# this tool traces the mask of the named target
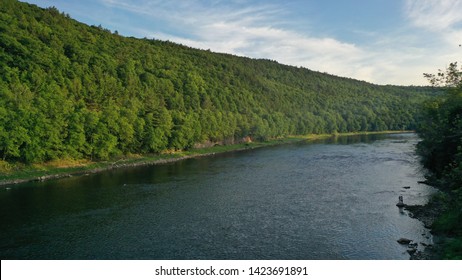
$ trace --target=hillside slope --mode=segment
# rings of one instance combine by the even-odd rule
[[[355,80],[337,77],[301,68],[286,66],[273,61],[252,59],[194,49],[169,42],[122,37],[103,28],[82,24],[53,8],[46,9],[13,0],[2,0],[0,7],[0,156],[4,161],[33,163],[62,158],[108,159],[112,156],[131,153],[156,153],[171,149],[187,149],[201,142],[232,142],[245,137],[261,140],[294,134],[325,133],[414,129],[418,104],[430,94],[426,88],[379,86]]]

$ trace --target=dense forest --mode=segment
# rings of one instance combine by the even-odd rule
[[[191,148],[200,143],[231,143],[247,137],[259,141],[288,135],[414,129],[420,103],[430,95],[428,88],[387,86],[381,86],[280,64],[274,61],[252,59],[191,48],[170,42],[123,37],[100,26],[88,26],[78,22],[53,7],[45,9],[13,0],[2,0],[0,7],[0,161],[34,163],[63,158],[102,160],[126,154],[159,153],[168,150],[182,150]]]
[[[418,146],[418,151],[422,158],[423,163],[431,172],[428,177],[431,184],[444,190],[432,199],[431,205],[442,205],[442,212],[433,225],[434,232],[450,237],[445,241],[442,257],[450,259],[462,259],[462,67],[458,67],[457,63],[451,63],[446,71],[440,71],[437,75],[431,74],[426,74],[432,85],[445,88],[446,94],[430,100],[426,104],[424,108],[425,112],[418,127],[418,132],[422,140]]]

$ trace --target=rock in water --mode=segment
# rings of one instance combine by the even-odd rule
[[[412,242],[412,240],[405,238],[401,238],[397,240],[398,243],[403,244],[408,244]]]
[[[416,248],[410,248],[412,249],[408,249],[407,252],[411,255],[415,254],[417,250]]]

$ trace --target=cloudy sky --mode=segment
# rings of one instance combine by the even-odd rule
[[[198,48],[256,58],[267,58],[286,64],[305,67],[314,70],[357,79],[379,84],[416,85],[425,85],[424,72],[435,73],[439,69],[443,69],[451,62],[462,61],[462,7],[462,0],[268,0],[78,0],[26,0],[41,7],[55,6],[75,19],[91,25],[99,25],[126,36],[144,37],[172,41]]]

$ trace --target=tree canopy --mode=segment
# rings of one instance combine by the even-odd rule
[[[445,94],[426,102],[422,119],[418,127],[418,132],[422,140],[418,146],[418,151],[422,158],[422,162],[431,172],[429,176],[430,182],[445,191],[435,198],[445,209],[434,223],[433,231],[451,236],[450,240],[446,241],[442,258],[449,258],[462,259],[462,135],[462,68],[456,63],[452,63],[445,71],[440,70],[437,74],[424,74],[438,90],[444,90]]]
[[[4,161],[39,162],[62,158],[84,158],[99,160],[130,153],[157,153],[170,149],[188,149],[201,142],[233,142],[246,137],[261,140],[295,134],[326,133],[415,129],[419,104],[429,93],[428,88],[414,87],[381,86],[280,64],[274,61],[241,57],[196,49],[166,41],[123,37],[100,26],[89,26],[78,22],[53,7],[44,9],[14,0],[2,0],[0,7],[0,156]]]

